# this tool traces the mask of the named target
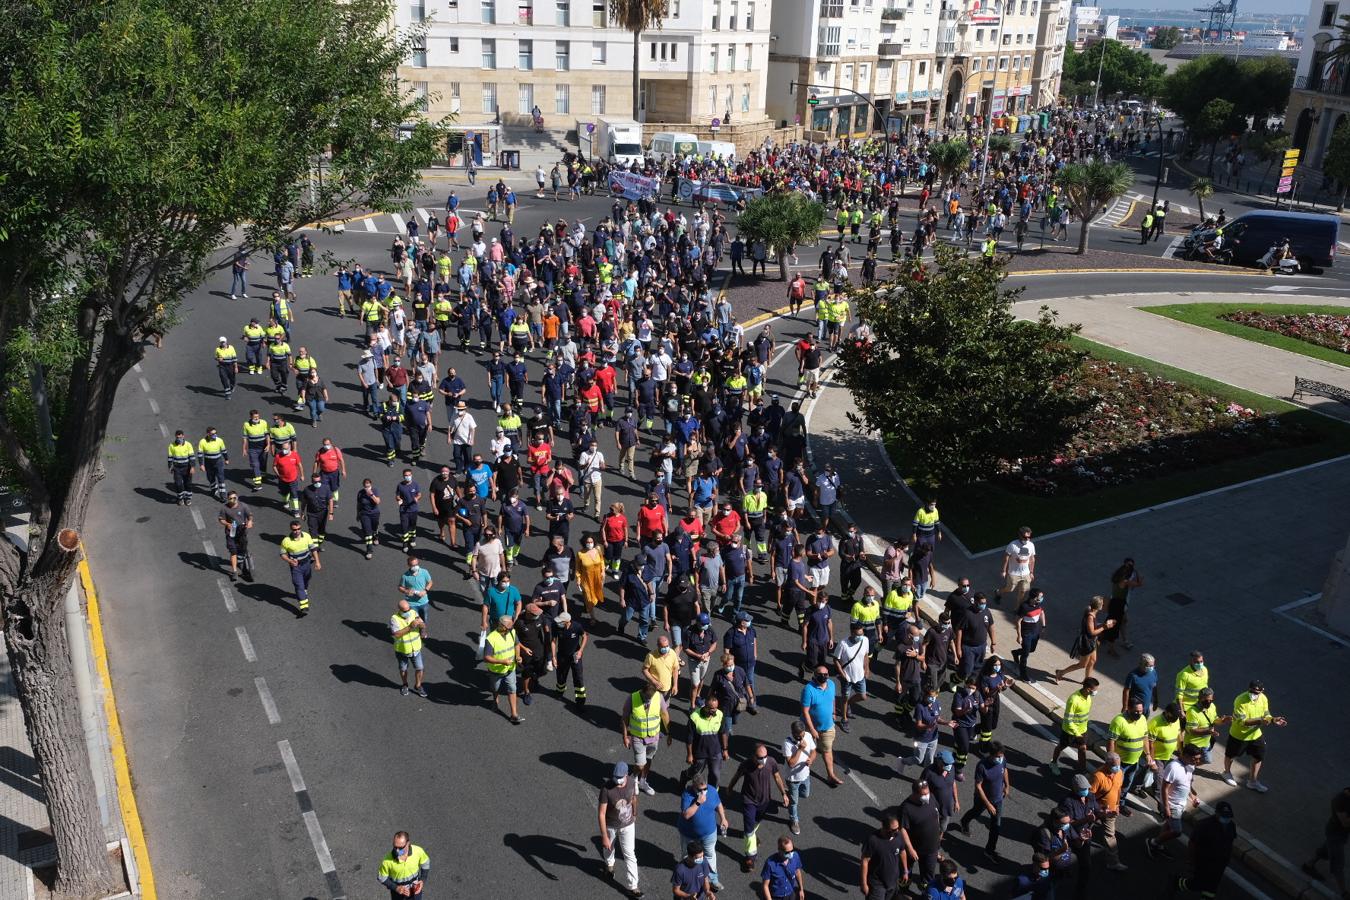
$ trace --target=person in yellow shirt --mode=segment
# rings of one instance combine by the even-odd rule
[[[645,657],[642,668],[642,674],[645,680],[654,687],[668,701],[677,696],[678,690],[679,654],[673,652],[669,636],[663,635],[658,638],[657,648]]]
[[[1245,754],[1251,758],[1250,772],[1245,786],[1260,793],[1265,793],[1269,789],[1258,779],[1264,760],[1266,746],[1262,736],[1264,726],[1284,727],[1288,722],[1284,717],[1271,715],[1263,681],[1254,680],[1249,683],[1249,690],[1239,695],[1234,702],[1231,727],[1225,749],[1223,780],[1230,786],[1237,787],[1237,782],[1231,771],[1233,762]]]

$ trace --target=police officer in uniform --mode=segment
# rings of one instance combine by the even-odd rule
[[[234,392],[239,365],[235,348],[229,344],[226,336],[219,336],[218,345],[214,352],[215,358],[224,396],[228,398]]]
[[[220,501],[225,499],[225,465],[229,462],[226,442],[218,436],[215,427],[208,427],[204,438],[198,440],[197,453],[212,492]]]
[[[268,425],[261,419],[259,410],[253,409],[243,425],[243,449],[247,456],[251,472],[248,482],[252,491],[257,491],[262,487],[263,473],[267,467],[267,459],[270,448],[270,435]]]
[[[316,471],[312,476],[309,484],[301,493],[301,504],[305,515],[308,532],[314,537],[316,545],[315,554],[316,562],[318,559],[318,553],[325,541],[327,523],[333,519],[333,497],[331,491],[324,482],[320,473]]]
[[[295,590],[300,615],[307,615],[310,603],[308,589],[313,572],[322,568],[314,552],[318,544],[309,534],[304,532],[300,522],[293,520],[290,524],[289,534],[281,540],[281,556],[287,563],[290,568],[291,580]]]
[[[396,396],[390,395],[382,404],[379,415],[380,431],[384,441],[386,465],[392,467],[394,463],[403,434],[403,414]]]
[[[365,546],[365,558],[369,561],[373,556],[373,547],[379,543],[380,508],[381,496],[369,478],[363,480],[362,487],[357,496],[357,515]]]
[[[413,479],[412,469],[405,469],[402,474],[402,478],[396,489],[396,501],[399,509],[400,533],[402,540],[403,550],[406,554],[416,547],[417,533],[417,519],[419,512],[419,503],[422,495],[420,488]]]
[[[249,374],[259,374],[263,371],[265,330],[254,317],[243,329],[242,336],[245,346],[245,361]]]
[[[191,504],[192,477],[195,470],[194,462],[196,454],[191,443],[185,440],[184,431],[177,430],[173,441],[168,446],[168,467],[177,496],[177,504],[183,506]]]

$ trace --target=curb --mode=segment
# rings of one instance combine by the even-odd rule
[[[124,740],[111,679],[103,633],[100,606],[86,555],[78,564],[79,579],[85,593],[91,645],[104,696],[104,709],[123,824],[135,863],[139,884],[133,886],[141,900],[157,900],[157,892],[146,841],[134,793]]]

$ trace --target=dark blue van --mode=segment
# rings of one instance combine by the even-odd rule
[[[1251,266],[1264,256],[1272,245],[1287,238],[1303,272],[1332,267],[1337,249],[1340,221],[1339,216],[1280,210],[1276,211],[1250,211],[1237,216],[1224,225],[1224,243],[1233,250],[1234,264]]]

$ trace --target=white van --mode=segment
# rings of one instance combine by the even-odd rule
[[[697,152],[705,158],[716,156],[722,159],[730,159],[734,157],[736,152],[735,144],[731,142],[712,140],[708,141],[698,140],[697,145]]]
[[[649,148],[649,155],[655,159],[664,158],[668,160],[681,156],[692,156],[698,152],[698,141],[695,135],[690,133],[670,132],[658,132],[653,135]]]

